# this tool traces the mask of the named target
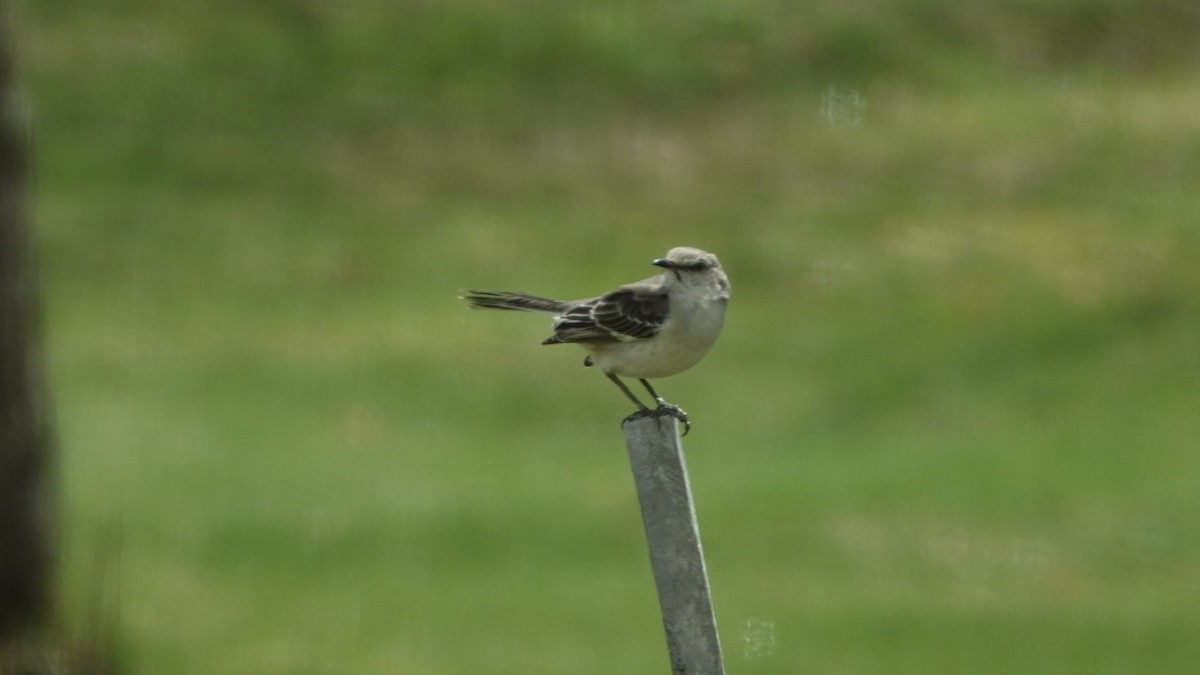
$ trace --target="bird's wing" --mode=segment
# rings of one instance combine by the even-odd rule
[[[555,334],[542,343],[547,344],[587,342],[626,342],[653,337],[659,332],[669,313],[669,296],[657,278],[621,287],[598,298],[578,303],[559,317],[554,324]]]

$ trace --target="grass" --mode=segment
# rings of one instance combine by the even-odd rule
[[[572,350],[537,346],[547,327],[533,318],[465,311],[454,295],[468,285],[580,297],[651,272],[648,261],[676,243],[718,251],[734,282],[727,332],[703,366],[660,385],[697,423],[686,443],[728,666],[733,673],[1185,673],[1197,662],[1197,479],[1200,197],[1196,15],[1184,4],[1040,2],[937,5],[732,3],[559,5],[219,3],[200,9],[124,0],[81,11],[53,1],[18,4],[26,77],[39,121],[38,225],[47,290],[49,351],[62,445],[66,614],[84,612],[96,542],[116,530],[120,654],[130,673],[644,673],[667,667],[656,604],[618,423],[624,399]]]

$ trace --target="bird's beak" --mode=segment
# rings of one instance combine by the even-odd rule
[[[660,258],[652,261],[653,265],[668,269],[675,267],[673,262],[665,258]]]

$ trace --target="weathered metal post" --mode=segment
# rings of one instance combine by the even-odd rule
[[[682,444],[675,418],[665,414],[631,417],[623,425],[639,499],[664,626],[672,670],[675,675],[724,675],[724,668],[707,575]]]

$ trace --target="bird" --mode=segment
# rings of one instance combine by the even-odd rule
[[[683,423],[685,436],[692,428],[687,413],[679,406],[666,402],[648,381],[681,373],[697,364],[714,345],[722,329],[732,287],[716,255],[697,248],[682,246],[669,249],[665,256],[650,262],[664,271],[655,276],[622,286],[596,297],[565,301],[518,292],[466,289],[461,296],[470,307],[526,311],[553,315],[553,334],[541,343],[547,345],[578,343],[588,352],[583,365],[598,367],[638,408],[627,420],[650,414],[668,414]],[[638,379],[658,406],[651,411],[619,377]]]

